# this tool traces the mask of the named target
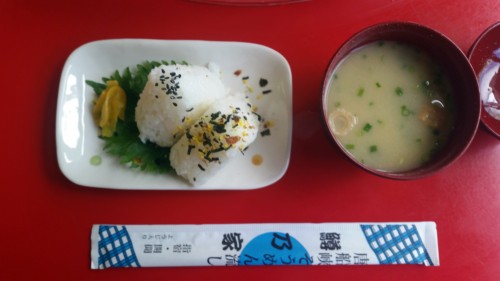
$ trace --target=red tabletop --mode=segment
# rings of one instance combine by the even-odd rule
[[[4,151],[1,196],[1,261],[0,280],[255,280],[263,279],[362,280],[500,280],[500,141],[481,127],[467,152],[451,166],[430,178],[412,181],[395,181],[376,177],[353,165],[332,146],[320,124],[320,91],[323,73],[331,56],[347,38],[364,27],[383,21],[400,20],[417,22],[442,32],[466,52],[483,30],[500,19],[500,3],[496,0],[367,0],[311,1],[297,4],[266,7],[242,7],[211,5],[185,1],[146,1],[1,1],[0,6],[3,100],[0,104],[2,141]],[[289,62],[293,76],[293,132],[290,164],[284,177],[272,185],[261,189],[242,191],[133,191],[99,189],[79,186],[66,179],[59,169],[56,158],[55,131],[56,102],[61,71],[67,57],[78,46],[91,41],[112,38],[191,39],[252,42],[268,46],[281,53]],[[437,267],[409,266],[317,266],[150,268],[94,271],[90,269],[90,229],[93,224],[197,224],[299,222],[366,222],[399,221],[435,221],[437,225],[441,265]]]

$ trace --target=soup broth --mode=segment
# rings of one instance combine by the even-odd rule
[[[429,161],[446,142],[452,128],[453,108],[450,83],[445,74],[433,60],[424,52],[413,46],[393,41],[381,41],[368,44],[353,51],[335,69],[329,83],[326,101],[329,127],[336,138],[349,153],[360,162],[369,167],[385,171],[398,172],[411,170],[420,166]]]

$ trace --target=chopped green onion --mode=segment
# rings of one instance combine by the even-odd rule
[[[346,146],[346,149],[351,150],[355,148],[355,145],[353,144],[346,144],[345,148]]]
[[[408,107],[404,105],[402,106],[401,107],[401,114],[404,116],[408,116],[414,114],[412,111],[407,108]]]
[[[400,96],[404,95],[402,94],[404,93],[402,88],[400,87],[396,87],[395,91],[396,95]]]
[[[431,84],[429,80],[424,80],[423,82],[422,80],[421,86],[422,84],[422,89],[425,94],[429,96],[432,96]]]
[[[358,88],[357,96],[361,97],[362,96],[363,96],[365,90],[363,89],[365,88],[360,88],[359,90]]]
[[[372,125],[368,123],[366,123],[363,128],[363,131],[368,132],[372,129]]]
[[[380,86],[382,85],[378,82],[375,83],[378,88],[382,87]]]
[[[372,153],[377,152],[378,148],[376,145],[373,145],[369,147],[369,151]]]
[[[101,156],[97,155],[95,155],[90,158],[90,164],[94,166],[97,166],[101,164],[102,163],[102,159]]]

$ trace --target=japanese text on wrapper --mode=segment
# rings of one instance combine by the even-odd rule
[[[318,265],[334,265],[332,264],[340,265],[367,265],[369,260],[366,253],[355,253],[351,254],[342,252],[331,254],[333,253],[327,252],[320,252],[318,255]],[[342,249],[340,242],[340,234],[335,232],[320,232],[320,249],[327,251],[336,251]]]
[[[175,238],[173,235],[168,233],[146,233],[148,234],[143,234],[139,237],[144,241],[143,247],[144,245],[143,252],[145,254],[160,254],[164,252],[181,253],[186,253],[184,254],[190,253],[192,249],[192,245],[188,243],[178,243],[171,245],[168,242]]]
[[[288,233],[275,232],[265,233],[249,240],[240,232],[223,233],[219,241],[221,252],[206,259],[207,265],[224,265],[228,266],[245,265],[310,265],[314,264],[321,265],[362,265],[370,263],[367,253],[354,253],[346,252],[342,247],[341,238],[341,234],[336,232],[321,232],[317,234],[318,248],[310,254],[309,250],[305,249],[297,240]],[[179,254],[188,254],[192,252],[193,245],[190,243],[172,243],[174,238],[171,234],[158,233],[154,234],[144,234],[140,236],[144,243],[143,254],[160,254],[163,252],[167,252]],[[258,245],[258,249],[252,251],[250,245],[256,241],[260,241],[252,246]],[[264,236],[266,239],[257,239]]]

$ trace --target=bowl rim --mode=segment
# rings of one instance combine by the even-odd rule
[[[482,101],[481,102],[481,109],[482,113],[480,118],[483,125],[488,131],[499,139],[500,139],[500,121],[493,118],[490,114],[486,113]],[[474,53],[477,49],[483,39],[492,31],[496,29],[500,29],[500,20],[487,28],[478,36],[472,45],[469,49],[467,53],[467,57],[473,67],[476,74],[478,81],[481,69],[477,73],[471,60],[473,59]]]
[[[470,62],[465,54],[456,43],[444,34],[434,29],[419,23],[408,21],[387,21],[370,25],[360,29],[347,38],[334,52],[327,64],[322,83],[321,92],[321,100],[322,122],[329,138],[342,153],[346,157],[357,166],[370,173],[380,177],[395,180],[412,180],[426,178],[436,174],[454,163],[466,152],[473,140],[478,128],[480,121],[481,109],[478,85],[476,76]],[[340,143],[332,132],[328,123],[328,118],[326,100],[331,79],[332,73],[340,62],[349,54],[354,50],[369,43],[378,41],[379,39],[360,40],[363,42],[356,44],[354,42],[365,34],[371,32],[375,29],[384,28],[407,28],[402,32],[412,32],[417,29],[433,35],[436,40],[440,40],[444,42],[460,57],[461,61],[465,68],[464,72],[468,74],[475,84],[474,99],[476,105],[469,105],[474,111],[475,118],[472,121],[471,131],[467,134],[467,138],[460,142],[463,144],[458,151],[455,150],[452,157],[448,157],[436,164],[431,163],[407,171],[399,172],[384,171],[370,167],[361,163],[352,156]],[[373,38],[374,36],[368,36]]]

